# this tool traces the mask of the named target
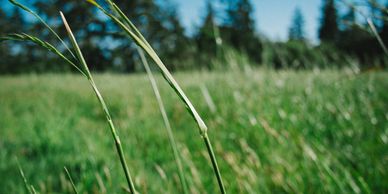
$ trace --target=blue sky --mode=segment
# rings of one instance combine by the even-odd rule
[[[256,22],[256,29],[270,38],[274,40],[286,40],[288,31],[293,13],[296,7],[300,8],[305,17],[305,30],[309,39],[315,41],[317,40],[316,34],[318,26],[317,26],[320,15],[321,0],[251,0],[254,7],[254,18]],[[205,11],[206,0],[170,0],[170,2],[176,3],[182,22],[186,28],[188,34],[192,34],[195,30],[194,30],[202,21]],[[6,2],[5,8],[9,8],[10,4],[4,0],[0,0],[0,2]],[[17,0],[26,3],[26,0]],[[215,2],[219,2],[221,0],[214,0]]]
[[[273,40],[286,40],[293,13],[296,7],[300,8],[305,18],[305,29],[307,36],[310,40],[317,41],[317,32],[321,6],[321,0],[251,0],[254,7],[254,18],[256,22],[256,26],[257,30]],[[177,4],[182,21],[184,25],[188,30],[188,33],[192,33],[196,25],[198,26],[201,22],[204,14],[205,0],[173,0]]]
[[[300,8],[305,19],[305,31],[308,39],[314,42],[318,42],[317,32],[319,23],[322,0],[251,0],[254,10],[254,18],[256,22],[256,29],[261,33],[273,40],[287,40],[288,31],[294,11],[298,7]],[[205,8],[206,0],[169,0],[177,5],[180,17],[183,24],[186,28],[188,34],[192,34],[201,23],[205,13]],[[3,8],[10,8],[10,4],[4,0],[0,0],[0,3]],[[367,0],[347,0],[348,2],[365,1]],[[387,0],[376,0],[382,4]],[[337,6],[341,6],[343,8],[343,4],[337,2]],[[18,0],[21,2],[28,2],[28,0]],[[336,8],[343,12],[344,9]],[[219,2],[221,0],[214,0],[215,2]]]

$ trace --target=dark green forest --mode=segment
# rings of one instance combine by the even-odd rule
[[[319,29],[316,29],[319,35],[319,43],[312,43],[305,38],[303,12],[297,8],[289,26],[289,41],[277,42],[268,39],[255,28],[255,23],[258,18],[253,17],[253,8],[250,0],[208,0],[202,14],[201,22],[193,34],[189,36],[181,22],[177,8],[173,1],[141,0],[122,1],[115,1],[126,13],[164,60],[168,61],[167,65],[170,71],[185,70],[208,70],[229,68],[224,65],[230,58],[230,53],[236,53],[255,66],[263,66],[279,69],[289,68],[296,69],[329,68],[338,68],[357,65],[362,69],[386,68],[387,59],[383,49],[367,20],[369,18],[384,43],[388,43],[388,19],[387,6],[378,1],[366,0],[361,9],[368,12],[361,12],[358,4],[348,4],[341,1],[329,0],[322,0],[320,22]],[[65,30],[61,24],[58,11],[62,10],[68,18],[93,72],[118,72],[129,73],[143,71],[134,45],[124,35],[119,33],[118,27],[85,1],[73,0],[32,0],[22,2],[35,11],[55,29],[60,35],[64,35]],[[0,45],[0,74],[36,73],[49,72],[69,72],[73,71],[69,66],[65,65],[54,55],[32,45],[20,42],[3,41]],[[58,42],[39,21],[33,19],[25,12],[13,6],[6,0],[0,0],[0,35],[4,36],[10,33],[19,32],[24,32],[35,35],[46,41],[53,43]]]

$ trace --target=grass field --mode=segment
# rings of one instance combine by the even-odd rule
[[[204,73],[179,73],[175,76],[209,127],[209,131],[228,193],[388,193],[388,76],[386,72],[354,74],[343,71],[299,72],[258,70],[251,73],[232,72]],[[17,167],[17,158],[29,182],[40,193],[73,193],[63,167],[68,168],[80,193],[124,193],[125,180],[104,115],[89,85],[82,77],[74,75],[53,75],[29,75],[10,77],[0,77],[0,193],[24,193],[24,184]],[[96,76],[96,82],[105,97],[122,140],[128,163],[137,188],[142,193],[181,193],[178,174],[158,106],[146,75],[118,75],[104,74]],[[167,112],[178,144],[191,193],[218,193],[218,188],[206,151],[195,124],[181,102],[161,77],[157,77]],[[203,88],[209,92],[211,99],[205,97]]]

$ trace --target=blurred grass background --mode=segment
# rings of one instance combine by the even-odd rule
[[[345,70],[303,71],[277,71],[261,69],[252,71],[177,73],[176,78],[207,123],[227,189],[229,193],[388,193],[388,164],[388,105],[388,81],[386,72],[354,74]],[[103,114],[91,89],[82,77],[69,74],[65,75],[48,74],[40,75],[0,76],[0,193],[23,193],[23,180],[19,175],[16,161],[17,157],[29,182],[41,193],[73,193],[63,170],[64,165],[69,169],[80,193],[124,193],[125,180],[114,151],[114,144]],[[142,193],[179,193],[179,179],[160,113],[146,74],[127,75],[101,74],[96,76],[96,81],[106,99],[118,129],[137,188]],[[218,192],[205,149],[198,137],[197,128],[182,104],[161,77],[157,77],[166,109],[181,151],[185,170],[191,193],[214,193]],[[202,85],[208,90],[216,109],[212,113],[201,89]]]

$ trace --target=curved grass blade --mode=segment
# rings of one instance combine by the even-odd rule
[[[110,128],[113,138],[115,142],[116,149],[119,156],[120,160],[130,191],[134,194],[136,193],[135,187],[131,177],[127,163],[124,154],[121,144],[120,138],[116,131],[115,127],[112,120],[110,113],[106,105],[105,101],[99,91],[94,81],[86,62],[81,51],[73,34],[70,27],[67,22],[65,17],[61,11],[60,13],[61,17],[67,31],[68,35],[76,53],[77,58],[80,63],[81,63],[85,70],[86,76],[91,85],[93,90],[95,93],[102,108],[104,112]]]
[[[69,172],[67,168],[65,166],[64,169],[68,178],[70,182],[74,193],[77,194],[78,194],[78,192],[75,185]]]
[[[106,10],[100,6],[95,2],[98,6],[97,7],[105,14],[109,17],[131,37],[135,42],[139,46],[149,55],[158,66],[163,76],[184,103],[188,111],[192,115],[196,122],[200,130],[200,134],[203,134],[207,132],[207,127],[198,113],[179,85],[175,80],[169,71],[163,63],[159,57],[153,49],[145,39],[138,35],[139,30],[133,31],[126,25],[122,22],[115,16],[111,14]],[[130,21],[127,18],[126,21]]]
[[[388,55],[388,50],[382,39],[379,34],[375,26],[370,18],[366,18],[366,20],[369,26],[370,27],[373,34],[377,40],[384,52],[387,57]]]
[[[188,111],[196,122],[198,126],[201,137],[202,137],[207,148],[208,153],[212,163],[213,168],[221,193],[226,193],[221,174],[219,170],[217,162],[209,139],[207,133],[208,128],[192,104],[179,85],[175,80],[171,74],[154,50],[128,18],[123,13],[111,0],[107,0],[109,4],[113,5],[115,12],[118,12],[122,20],[124,20],[126,24],[123,23],[120,19],[113,15],[103,8],[96,2],[92,0],[87,0],[90,2],[92,1],[95,6],[100,9],[103,13],[109,17],[123,30],[131,37],[133,41],[147,53],[153,60],[157,65],[162,74],[165,79],[180,98],[186,106]]]
[[[143,51],[138,47],[136,47],[139,54],[144,67],[145,67],[148,77],[151,83],[152,88],[159,106],[159,109],[162,115],[163,120],[166,128],[172,151],[173,151],[174,156],[176,164],[178,169],[178,173],[180,180],[183,192],[183,193],[187,194],[188,192],[187,182],[186,181],[180,156],[175,139],[171,127],[166,111],[164,107],[163,101],[158,88],[156,81],[150,68],[146,58]]]
[[[12,33],[14,34],[10,34],[4,37],[0,37],[0,42],[2,41],[9,40],[20,41],[31,42],[46,49],[51,52],[55,54],[64,60],[75,68],[81,73],[84,75],[85,75],[84,71],[80,69],[77,65],[65,56],[58,50],[52,45],[49,43],[40,39],[37,37],[24,33]]]
[[[17,159],[17,163],[19,171],[24,183],[26,190],[31,194],[36,194],[36,192],[33,186],[31,184],[30,186],[25,176],[24,172],[21,167]]]

